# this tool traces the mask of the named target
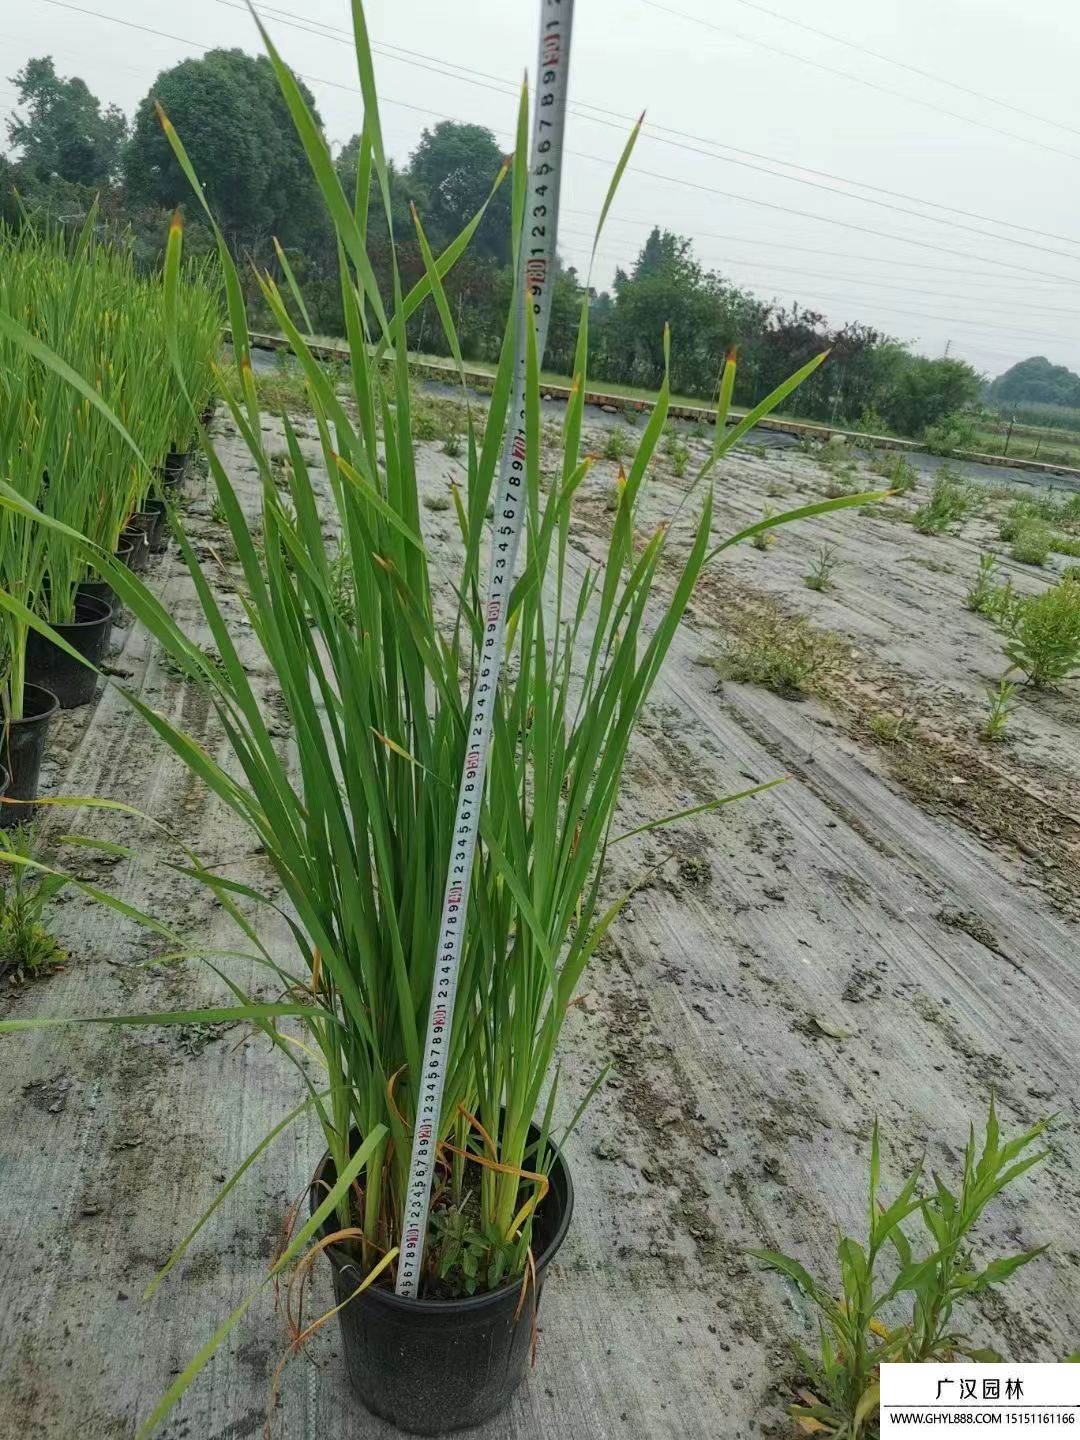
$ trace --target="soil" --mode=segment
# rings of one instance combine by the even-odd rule
[[[789,1342],[813,1338],[811,1315],[783,1281],[746,1257],[747,1246],[781,1248],[829,1276],[838,1223],[856,1235],[863,1224],[870,1129],[881,1120],[884,1187],[892,1190],[920,1155],[949,1175],[993,1088],[1007,1133],[1053,1113],[1052,1156],[991,1206],[979,1245],[987,1256],[1043,1244],[1048,1251],[969,1312],[971,1338],[1019,1361],[1062,1359],[1080,1335],[1076,1108],[1080,1092],[1080,973],[1076,964],[1080,763],[1078,685],[1022,698],[1004,746],[980,744],[984,694],[1004,668],[993,628],[961,603],[994,520],[973,517],[953,537],[921,537],[899,519],[845,512],[786,530],[766,552],[742,546],[715,562],[681,630],[630,756],[619,825],[624,829],[785,774],[777,790],[618,846],[610,888],[638,887],[586,977],[563,1036],[563,1118],[603,1064],[613,1066],[568,1150],[578,1196],[574,1224],[545,1287],[536,1370],[506,1415],[475,1432],[483,1440],[711,1440],[791,1433],[784,1406],[798,1380]],[[0,1437],[24,1440],[124,1440],[226,1314],[261,1280],[286,1215],[323,1150],[314,1126],[288,1128],[231,1193],[152,1301],[140,1298],[152,1276],[249,1151],[299,1098],[296,1076],[243,1027],[179,1032],[85,1026],[5,1036],[0,1121],[5,1238],[0,1257]],[[48,793],[119,798],[167,821],[204,860],[257,887],[270,884],[265,858],[109,686],[94,709],[64,713],[55,726],[42,782]],[[221,986],[203,966],[164,960],[161,939],[68,889],[55,912],[69,964],[44,980],[2,992],[5,1015],[92,1015],[212,1003]],[[133,846],[133,859],[66,853],[82,873],[209,947],[236,949],[232,924],[210,896],[154,862],[168,847],[159,832],[118,812],[66,809],[45,815],[46,840],[81,831]],[[288,1340],[267,1292],[161,1428],[168,1440],[236,1440],[262,1432],[270,1377]],[[837,663],[801,702],[727,680],[700,662],[751,631],[755,610],[769,602],[843,638]],[[284,1439],[395,1432],[355,1410],[331,1324],[285,1370],[273,1434]],[[717,537],[784,503],[820,498],[830,477],[811,457],[774,446],[728,459],[718,473]],[[113,675],[222,757],[224,744],[204,695],[162,665],[157,647],[132,625],[114,633]],[[571,537],[578,574],[601,545],[613,464],[596,462]],[[230,589],[228,563],[207,562],[260,696],[274,715],[277,689]],[[173,552],[153,564],[152,581],[180,624],[208,649],[193,590]],[[642,530],[673,511],[686,486],[660,461],[646,486]],[[217,445],[253,515],[259,489],[229,424],[216,420]],[[420,448],[421,485],[435,495],[465,471],[434,442]],[[186,519],[201,554],[223,553],[206,495],[195,494]],[[802,581],[823,542],[841,547],[834,589],[814,593]],[[457,530],[451,513],[421,509],[435,558],[449,559]],[[286,962],[292,946],[285,920],[261,911],[262,938]],[[236,982],[270,998],[263,971],[230,960]],[[884,710],[911,721],[887,742],[868,723]],[[310,1308],[331,1304],[327,1267],[319,1266]],[[1017,585],[1033,590],[1048,577],[1006,561]],[[919,496],[887,503],[900,516]],[[277,743],[292,754],[283,716]]]

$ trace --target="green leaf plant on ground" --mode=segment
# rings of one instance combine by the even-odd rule
[[[808,1383],[791,1411],[803,1433],[822,1433],[844,1440],[868,1440],[878,1434],[878,1368],[882,1361],[916,1363],[956,1359],[993,1360],[1003,1358],[988,1350],[974,1348],[957,1325],[956,1311],[973,1296],[1003,1281],[1044,1252],[1042,1246],[987,1261],[975,1258],[974,1232],[988,1205],[1008,1186],[1047,1157],[1048,1151],[1031,1149],[1050,1123],[1045,1120],[1007,1141],[1001,1136],[992,1096],[982,1140],[970,1131],[958,1184],[952,1190],[937,1171],[927,1178],[920,1160],[890,1203],[881,1197],[879,1132],[875,1121],[870,1156],[866,1242],[840,1233],[837,1248],[837,1277],[831,1281],[816,1280],[796,1259],[774,1250],[750,1250],[750,1254],[789,1279],[818,1312],[819,1345],[814,1355],[798,1344],[795,1349]]]

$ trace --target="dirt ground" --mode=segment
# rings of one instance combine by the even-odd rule
[[[900,518],[917,503],[910,495],[869,516],[850,511],[785,530],[766,552],[742,546],[716,561],[679,636],[632,752],[622,811],[627,827],[779,775],[789,782],[763,796],[621,847],[611,883],[625,885],[670,856],[633,897],[589,974],[563,1040],[566,1107],[609,1059],[614,1069],[572,1142],[576,1218],[545,1292],[536,1370],[508,1413],[475,1433],[485,1440],[709,1440],[792,1433],[784,1411],[798,1376],[789,1341],[812,1339],[811,1316],[785,1283],[745,1257],[746,1246],[780,1247],[828,1275],[836,1225],[862,1227],[870,1127],[880,1117],[887,1190],[921,1156],[949,1175],[993,1088],[1006,1132],[1055,1112],[1051,1158],[991,1207],[982,1242],[987,1255],[1043,1244],[1048,1252],[970,1312],[971,1339],[1019,1361],[1060,1359],[1080,1343],[1077,922],[1080,867],[1080,684],[1022,700],[1003,746],[979,742],[985,695],[1004,667],[994,628],[962,606],[979,554],[996,534],[992,502],[953,537],[922,537]],[[291,1071],[242,1029],[128,1030],[92,1026],[5,1037],[0,1119],[0,1186],[6,1222],[0,1257],[0,1432],[4,1440],[127,1440],[173,1377],[264,1273],[287,1207],[304,1186],[322,1147],[314,1128],[287,1131],[232,1194],[152,1302],[140,1293],[225,1177],[299,1098]],[[65,716],[54,734],[44,781],[51,793],[119,798],[168,820],[206,861],[266,887],[270,877],[248,839],[109,688],[93,710]],[[221,991],[198,965],[154,964],[161,941],[70,891],[57,915],[72,957],[62,972],[2,994],[5,1016],[106,1014],[212,1002]],[[287,1340],[267,1294],[162,1427],[169,1440],[236,1440],[262,1434],[269,1379]],[[163,845],[148,827],[116,814],[62,811],[45,817],[48,839],[76,830],[140,846],[138,861],[75,860],[80,871],[186,933],[231,945],[227,917],[153,861]],[[813,695],[798,700],[720,678],[712,661],[765,617],[802,617],[836,638]],[[357,1410],[344,1377],[335,1330],[328,1326],[305,1359],[290,1362],[272,1432],[285,1440],[397,1433]],[[741,451],[720,468],[716,538],[774,509],[820,499],[830,475],[812,455],[776,448]],[[214,752],[223,750],[202,694],[163,667],[154,643],[132,626],[116,632],[115,672]],[[601,550],[614,464],[597,460],[572,535],[578,572]],[[228,562],[203,487],[192,481],[188,522],[214,575]],[[687,485],[662,456],[649,483],[641,530],[673,512]],[[193,590],[171,553],[153,576],[179,621],[199,632]],[[435,443],[422,447],[422,483],[433,498],[463,469]],[[834,590],[813,593],[802,580],[824,542],[841,550]],[[449,557],[455,533],[452,511],[423,511],[434,555]],[[253,475],[224,425],[220,450],[254,511]],[[254,644],[250,669],[271,711],[277,691]],[[1005,562],[1020,587],[1045,585],[1045,574]],[[882,712],[900,719],[889,739],[871,721]],[[603,451],[607,418],[591,423],[590,444]],[[241,965],[235,976],[258,994],[260,982]],[[314,1304],[329,1300],[321,1273]]]

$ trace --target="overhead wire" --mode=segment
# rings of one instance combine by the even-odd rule
[[[1042,275],[1071,284],[1076,283],[1079,277],[1055,275],[1051,272],[1039,272],[996,257],[970,257],[966,251],[959,251],[915,238],[882,231],[830,217],[808,212],[709,186],[683,178],[662,174],[631,165],[630,172],[658,179],[668,184],[676,184],[746,203],[889,239],[966,259],[973,258],[982,263],[1006,267],[1021,273]],[[40,2],[166,38],[196,48],[203,48],[200,43],[132,21],[72,3],[72,0],[40,0]],[[314,84],[319,84],[354,94],[359,94],[357,87],[296,71],[297,76]],[[384,97],[384,103],[398,105],[421,113],[436,114],[440,113],[414,103]],[[567,151],[572,155],[610,167],[613,162],[607,157],[592,156],[575,151]],[[992,236],[995,241],[1005,240],[1009,237]],[[934,218],[921,216],[917,218],[928,219]],[[643,0],[644,4],[653,0]]]
[[[769,41],[760,40],[685,11],[679,10],[657,0],[638,0],[641,4],[734,38],[745,44],[768,50],[771,55],[778,55],[868,88],[1013,140],[1080,163],[1080,155],[966,115],[852,73],[782,48]]]
[[[826,215],[821,215],[761,200],[756,197],[739,195],[679,177],[667,175],[637,167],[630,167],[635,172],[667,184],[674,184],[695,190],[714,194],[743,203],[755,205],[768,209],[794,215],[817,222],[828,224],[910,245],[944,254],[953,255],[968,261],[973,260],[980,264],[995,266],[1027,276],[1033,276],[1040,283],[1063,282],[1069,284],[1076,283],[1076,277],[1060,275],[1052,272],[1037,271],[1017,264],[1013,261],[1002,260],[995,257],[972,256],[969,252],[956,250],[913,237],[891,232],[884,232]],[[117,24],[195,48],[204,48],[199,42],[132,21],[74,4],[67,0],[41,0],[45,3],[87,15],[100,20]],[[359,93],[356,87],[318,77],[301,75],[300,77],[315,85],[324,85],[354,94]],[[440,115],[442,113],[408,102],[395,100],[388,97],[385,102],[425,114]],[[609,166],[613,163],[609,158],[578,153],[579,158]],[[940,319],[948,323],[979,323],[954,320],[949,317],[925,316],[920,318]],[[988,236],[996,241],[1009,241],[1011,237],[995,236]],[[1059,341],[1068,341],[1068,336],[1039,337],[1050,338]],[[497,93],[508,94],[509,90],[501,87]],[[996,278],[1012,280],[1013,276],[1000,276]],[[915,262],[896,261],[896,263],[910,265]],[[919,215],[919,219],[933,219],[933,217]],[[500,86],[504,86],[510,82],[497,81]],[[219,3],[231,3],[231,0],[219,0]],[[654,3],[654,0],[643,0],[643,3]],[[792,247],[803,251],[803,246]],[[267,7],[268,12],[277,7]],[[1071,255],[1062,258],[1072,259]],[[828,190],[830,187],[819,187]],[[442,116],[440,118],[455,118]],[[771,242],[760,242],[766,244]]]
[[[884,63],[890,64],[923,78],[1046,125],[1080,136],[1080,129],[1055,119],[1033,112],[987,92],[982,91],[879,51],[846,37],[809,24],[804,21],[771,9],[753,0],[733,0],[738,4],[778,21],[826,39]]]
[[[644,126],[643,135],[654,142],[789,181],[939,224],[944,224],[1001,242],[1045,248],[945,220],[865,195],[859,195],[795,175],[768,169],[752,163],[753,159],[802,171],[825,179],[1007,228],[1080,247],[1080,239],[946,204],[741,147],[711,138],[650,122]],[[372,41],[372,48],[386,58],[501,93],[517,94],[517,82],[399,46]],[[259,14],[274,17],[277,23],[346,45],[352,44],[348,31],[327,22],[311,21],[279,6],[259,5]],[[570,110],[590,122],[616,128],[633,124],[636,117],[581,101],[570,101]],[[244,0],[214,0],[224,7],[246,12]],[[714,148],[751,158],[740,160],[712,153]],[[1046,251],[1063,259],[1079,258],[1057,250]],[[585,110],[598,111],[597,115],[580,114]]]

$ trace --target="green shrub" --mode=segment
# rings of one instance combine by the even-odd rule
[[[1029,683],[1038,689],[1053,686],[1080,671],[1080,583],[1070,578],[1034,597],[1025,598],[1015,608],[1014,613],[1003,621],[1002,628],[1007,640],[1004,650],[1015,666],[1025,674]]]
[[[1011,557],[1018,562],[1040,566],[1045,564],[1053,547],[1054,533],[1045,522],[1033,520],[1020,528],[1013,541],[1011,549]]]
[[[12,973],[18,976],[31,975],[66,958],[66,951],[42,921],[45,907],[65,885],[68,877],[35,870],[17,861],[0,864],[0,976]],[[24,860],[32,859],[33,831],[22,826],[0,832],[0,849]]]
[[[940,421],[925,428],[921,438],[926,449],[932,454],[945,455],[952,455],[959,451],[973,449],[976,433],[974,417],[966,414],[951,414],[943,417]]]
[[[864,1241],[839,1233],[837,1275],[823,1282],[812,1277],[799,1261],[775,1250],[752,1250],[748,1252],[789,1279],[818,1311],[820,1348],[813,1357],[797,1346],[797,1357],[806,1369],[811,1387],[806,1403],[790,1408],[793,1416],[835,1440],[868,1440],[877,1433],[878,1366],[884,1361],[918,1363],[954,1361],[962,1356],[981,1361],[1002,1358],[985,1349],[974,1349],[957,1327],[956,1311],[974,1297],[999,1284],[1043,1252],[1040,1247],[981,1262],[970,1240],[988,1205],[1017,1177],[1043,1160],[1048,1152],[1030,1150],[1046,1128],[1045,1120],[1007,1141],[1002,1140],[992,1100],[981,1147],[972,1129],[955,1190],[936,1171],[925,1190],[920,1160],[891,1203],[879,1197],[881,1164],[877,1123],[872,1136],[869,1176],[868,1233]],[[917,1226],[913,1234],[904,1228],[908,1221]]]
[[[973,487],[947,465],[942,465],[936,473],[930,500],[914,512],[912,523],[921,534],[942,534],[950,525],[962,521],[973,508],[978,498],[977,493]]]

